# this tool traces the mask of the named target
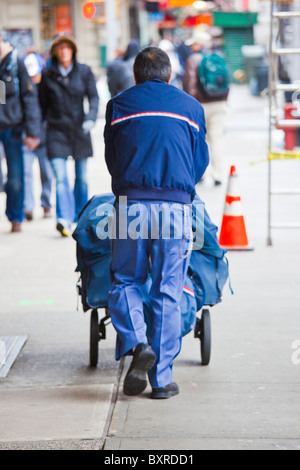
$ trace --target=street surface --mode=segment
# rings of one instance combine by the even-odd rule
[[[211,308],[213,343],[211,364],[207,367],[200,366],[200,342],[191,334],[184,338],[182,354],[175,361],[174,378],[180,386],[180,395],[166,401],[153,401],[149,399],[150,388],[139,397],[131,398],[123,396],[122,382],[130,361],[126,358],[124,370],[114,359],[115,332],[110,324],[107,330],[107,340],[100,343],[99,365],[96,370],[89,369],[89,314],[83,314],[80,303],[77,312],[75,242],[71,239],[61,239],[55,228],[55,219],[43,220],[41,210],[37,204],[34,223],[24,223],[22,235],[9,235],[10,226],[4,215],[5,196],[0,193],[0,336],[28,336],[27,342],[6,378],[0,380],[0,449],[90,449],[124,450],[279,449],[300,450],[299,396],[300,374],[300,327],[299,316],[300,294],[300,238],[299,230],[273,230],[273,247],[267,247],[267,162],[251,164],[267,158],[268,103],[265,98],[252,97],[246,86],[234,86],[230,95],[226,135],[224,146],[225,183],[216,189],[207,180],[198,186],[198,194],[205,202],[209,215],[217,225],[221,224],[230,166],[236,164],[248,236],[255,251],[228,253],[231,282],[234,294],[225,286],[222,304]],[[110,192],[110,182],[103,156],[104,103],[102,102],[98,124],[93,133],[95,156],[89,163],[90,195]],[[274,222],[300,222],[299,196],[274,197]],[[274,162],[274,186],[299,187],[300,175],[299,161]],[[38,168],[35,166],[37,199],[39,193]],[[278,132],[278,143],[283,138]]]

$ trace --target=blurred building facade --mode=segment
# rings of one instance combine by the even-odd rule
[[[85,18],[83,8],[88,0],[0,0],[0,23],[22,56],[28,49],[34,48],[46,54],[54,34],[65,31],[74,35],[77,40],[79,48],[78,58],[91,66],[95,74],[99,75],[105,71],[107,62],[113,59],[117,50],[125,50],[130,39],[139,39],[142,46],[146,46],[151,42],[159,42],[160,37],[170,37],[174,39],[183,39],[192,33],[192,29],[202,23],[212,24],[222,29],[223,33],[222,39],[225,52],[230,62],[232,73],[244,67],[244,58],[241,51],[243,45],[261,45],[268,51],[270,24],[270,0],[215,0],[211,1],[175,0],[97,0],[93,2],[98,10],[93,18]],[[285,42],[299,46],[299,24],[294,21],[285,24]],[[300,0],[283,1],[288,9],[299,5]],[[296,68],[290,67],[294,79],[296,69],[299,76],[299,63]]]
[[[35,48],[46,54],[54,34],[64,31],[74,35],[78,43],[79,49],[78,58],[92,67],[96,74],[106,65],[106,48],[107,38],[106,9],[108,3],[113,15],[114,27],[113,32],[108,24],[110,38],[114,35],[114,44],[124,44],[124,49],[130,39],[130,13],[132,6],[132,0],[109,0],[96,2],[97,6],[97,15],[92,19],[84,18],[83,7],[86,1],[80,0],[0,0],[0,23],[14,45],[18,48],[21,56],[29,49]]]

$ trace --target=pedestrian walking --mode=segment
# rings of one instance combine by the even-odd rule
[[[3,145],[7,164],[7,181],[5,187],[7,197],[6,214],[11,224],[11,233],[17,233],[21,231],[21,225],[24,219],[23,207],[24,201],[24,176],[23,153],[23,135],[25,131],[24,143],[26,147],[31,150],[35,150],[40,142],[40,114],[37,93],[33,86],[24,64],[22,60],[18,58],[17,50],[13,48],[10,43],[4,40],[3,35],[0,30],[0,81],[5,84],[5,103],[0,105],[0,141]]]
[[[207,142],[209,147],[210,157],[210,168],[212,177],[216,186],[222,184],[223,176],[223,145],[227,108],[227,100],[229,91],[228,84],[228,74],[224,60],[220,55],[216,54],[211,55],[212,38],[208,31],[200,29],[195,29],[193,35],[186,43],[191,47],[192,53],[186,60],[185,70],[185,74],[183,78],[183,89],[199,101],[202,105],[204,109],[207,129]],[[220,82],[220,89],[215,90],[208,81],[206,84],[203,77],[200,77],[201,70],[200,65],[203,64],[203,75],[208,72],[205,77],[209,80],[213,81]],[[220,63],[222,69],[220,73]],[[215,73],[218,74],[215,79]],[[214,59],[210,60],[211,56]]]
[[[34,194],[33,173],[33,163],[37,157],[39,164],[42,189],[41,196],[41,204],[44,214],[44,218],[51,218],[51,197],[53,174],[49,160],[47,156],[46,137],[46,122],[41,123],[41,143],[34,152],[25,147],[24,148],[24,182],[25,186],[24,213],[27,221],[32,221],[35,204]],[[42,55],[32,52],[24,57],[24,62],[30,77],[35,86],[39,87],[44,66],[44,59]]]
[[[92,142],[90,132],[94,126],[98,115],[99,98],[96,86],[95,78],[89,66],[77,62],[77,45],[74,39],[70,35],[62,33],[55,37],[50,48],[51,63],[43,72],[40,88],[40,100],[43,116],[47,123],[47,153],[50,160],[56,181],[56,213],[57,223],[56,227],[62,236],[68,236],[73,223],[77,221],[78,216],[88,199],[87,161],[93,154]],[[75,185],[73,190],[70,185],[67,169],[67,161],[70,156],[75,160]],[[84,102],[87,97],[89,108],[87,115],[84,110]]]
[[[182,78],[184,70],[181,65],[178,52],[177,51],[172,41],[168,39],[162,39],[159,43],[158,47],[162,49],[162,50],[166,52],[170,60],[172,69],[172,75],[170,84],[179,88],[182,88]]]
[[[128,45],[126,52],[122,56],[118,57],[108,64],[107,71],[107,81],[109,90],[112,98],[119,93],[135,85],[134,75],[133,71],[133,67],[135,59],[140,50],[140,46],[139,41],[135,40],[131,40]]]
[[[208,151],[205,139],[205,123],[203,110],[200,104],[181,90],[169,84],[171,79],[171,64],[168,55],[158,47],[149,47],[139,53],[134,64],[136,85],[110,100],[107,106],[105,132],[105,157],[112,180],[113,191],[116,196],[115,214],[116,236],[112,241],[112,273],[113,287],[109,294],[108,305],[113,324],[117,332],[116,359],[133,354],[133,359],[124,382],[124,394],[135,395],[142,393],[147,385],[147,372],[152,388],[152,399],[169,398],[179,393],[178,385],[173,381],[172,370],[174,358],[180,353],[182,337],[180,303],[185,277],[189,262],[189,251],[191,240],[191,202],[195,194],[195,185],[201,178],[208,164]],[[139,288],[148,278],[151,271],[152,285],[150,292],[150,302],[153,313],[152,330],[147,332],[143,309],[143,300]],[[164,234],[159,222],[160,216],[168,218],[172,210],[175,216],[170,218],[170,235]],[[132,230],[137,221],[132,218],[139,213],[139,235]]]

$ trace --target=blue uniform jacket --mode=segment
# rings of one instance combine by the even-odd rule
[[[205,138],[206,131],[204,113],[203,109],[199,102],[184,92],[155,78],[126,90],[109,101],[106,113],[106,124],[104,133],[105,143],[105,155],[107,166],[112,177],[112,190],[116,196],[126,196],[130,199],[160,200],[190,204],[195,195],[195,184],[200,180],[206,169],[209,161],[208,150]]]

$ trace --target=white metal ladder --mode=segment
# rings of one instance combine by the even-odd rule
[[[277,0],[271,0],[271,23],[270,34],[269,57],[269,143],[268,166],[268,235],[267,244],[272,246],[271,230],[278,228],[300,228],[300,223],[294,223],[276,224],[272,223],[272,196],[277,195],[300,195],[300,188],[294,188],[274,189],[272,183],[272,161],[280,159],[300,159],[300,153],[284,151],[280,152],[274,151],[273,130],[280,127],[295,127],[300,128],[300,119],[281,119],[278,104],[278,92],[300,92],[300,75],[299,78],[299,83],[283,84],[279,83],[279,56],[300,54],[300,48],[284,48],[278,46],[279,38],[279,25],[282,20],[291,19],[299,19],[298,32],[300,28],[300,11],[278,11],[277,6],[282,5]],[[293,5],[290,0],[289,5]],[[276,32],[276,25],[278,29]]]

